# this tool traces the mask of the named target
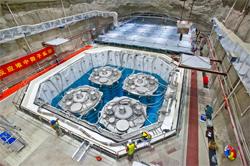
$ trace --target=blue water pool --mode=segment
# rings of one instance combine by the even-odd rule
[[[85,116],[81,116],[77,115],[76,116],[91,123],[97,123],[99,115],[101,115],[99,113],[105,104],[107,103],[115,97],[127,96],[138,100],[143,103],[147,105],[147,113],[148,117],[144,124],[144,126],[154,123],[158,120],[158,112],[162,105],[164,97],[164,93],[166,89],[168,83],[161,78],[161,77],[156,74],[149,73],[131,69],[119,67],[117,67],[118,69],[122,71],[122,75],[118,82],[116,83],[111,86],[103,86],[101,87],[98,85],[91,83],[88,79],[93,70],[94,69],[92,69],[85,74],[79,79],[72,84],[67,88],[57,95],[52,101],[51,105],[57,108],[61,109],[59,105],[58,106],[59,101],[63,98],[64,94],[70,89],[73,89],[79,87],[79,86],[88,85],[99,88],[99,90],[103,92],[102,102],[98,104],[95,109],[92,110],[88,112]],[[135,74],[140,72],[152,75],[157,78],[159,82],[159,86],[157,90],[154,94],[154,96],[148,97],[141,97],[134,95],[128,93],[122,89],[123,82],[127,76],[128,77],[131,74]]]

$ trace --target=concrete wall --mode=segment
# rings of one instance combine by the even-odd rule
[[[121,17],[136,12],[151,12],[165,14],[172,16],[180,17],[183,6],[183,2],[174,0],[104,0],[62,0],[65,8],[66,15],[71,15],[96,9],[97,10],[110,10],[118,12]],[[15,15],[19,24],[31,24],[58,18],[64,16],[60,0],[7,0],[9,6]],[[187,0],[184,7],[183,18],[188,19],[196,23],[199,28],[205,31],[209,31],[211,18],[215,16],[220,20],[224,20],[235,0],[214,0],[210,1],[204,0],[195,1],[192,14],[190,16],[190,11],[192,3],[192,0]],[[250,42],[250,27],[248,26],[250,22],[249,5],[246,5],[246,0],[237,0],[237,2],[226,24],[228,28],[232,29],[245,41]],[[1,6],[0,9],[0,28],[15,26],[15,24],[4,1],[0,1]]]
[[[47,41],[53,39],[57,37],[62,37],[66,38],[80,33],[86,31],[95,27],[102,27],[112,22],[112,18],[106,18],[108,19],[100,18],[94,18],[86,21],[82,21],[70,26],[68,27],[70,28],[64,27],[66,28],[60,28],[52,30],[35,35],[30,36],[26,38],[33,51],[40,50],[38,49],[42,48],[42,44],[40,44],[44,41]],[[1,51],[0,57],[1,55],[0,61],[0,65],[8,62],[12,60],[23,56],[29,53],[29,51],[28,47],[24,41],[24,39],[17,39],[19,40],[7,42],[0,45],[0,53]]]
[[[96,34],[102,33],[98,27],[105,27],[113,21],[113,18],[105,18],[98,17],[83,21],[82,21],[64,28],[60,28],[41,33],[39,34],[26,37],[27,41],[32,49],[34,51],[38,50],[42,48],[42,41],[48,41],[57,37],[62,37],[66,38],[80,34],[78,37],[71,41],[67,44],[60,46],[59,52],[67,52],[69,53],[83,46],[83,41],[88,40],[92,37],[89,32],[86,31],[95,27],[97,30]],[[29,50],[27,45],[23,39],[19,39],[14,41],[4,43],[0,45],[0,65],[29,54]],[[36,64],[21,71],[13,74],[1,80],[0,87],[0,92],[7,87],[10,87],[29,76],[39,71],[40,69],[45,67],[51,64],[55,63],[55,57],[51,56],[53,57],[47,58],[39,63],[39,65]],[[59,60],[64,57],[59,56]],[[86,32],[83,34],[80,33]]]
[[[225,26],[235,32],[235,34],[241,38],[244,41],[248,43],[250,43],[250,16],[249,9],[246,10],[248,11],[242,12],[235,10],[233,10],[225,24]]]
[[[246,141],[246,149],[249,150],[250,148],[250,129],[249,127],[250,111],[247,111],[244,115],[243,113],[248,107],[250,104],[250,96],[246,92],[246,90],[240,80],[234,68],[230,62],[224,50],[221,45],[217,40],[217,37],[215,33],[211,34],[212,39],[215,44],[215,48],[216,58],[222,60],[222,64],[218,66],[220,66],[220,70],[227,72],[227,76],[225,77],[221,76],[224,85],[226,90],[226,94],[228,95],[234,90],[229,100],[230,106],[232,110],[233,117],[236,123],[237,129],[240,133],[242,132],[243,139],[242,142]],[[219,113],[214,119],[217,137],[221,145],[231,144],[237,148],[236,139],[233,131],[233,127],[231,123],[229,114],[228,110],[224,106],[224,97],[219,82],[218,76],[214,75],[211,77],[212,83],[211,88],[213,92],[213,107],[216,113],[222,106],[222,108]],[[250,162],[249,158],[248,160],[249,164]],[[221,162],[227,162],[225,160]]]
[[[65,8],[66,15],[71,15],[77,13],[91,10],[95,9],[104,10],[110,10],[118,12],[120,16],[128,15],[128,14],[136,12],[152,12],[170,15],[180,17],[183,6],[183,2],[174,0],[62,0]],[[52,17],[57,18],[63,16],[62,6],[60,0],[47,0],[49,1],[41,0],[7,0],[11,9],[13,10],[13,13],[17,14],[21,21],[19,22],[25,22],[29,20],[35,21],[51,19]],[[224,19],[228,12],[234,1],[235,0],[213,0],[209,1],[205,0],[194,1],[193,10],[192,14],[190,15],[191,4],[193,3],[193,0],[187,0],[184,7],[183,18],[185,19],[189,19],[196,23],[201,29],[206,30],[210,29],[210,20],[214,15],[220,19]],[[8,10],[6,5],[0,1],[5,19],[8,20],[7,25],[12,27],[14,24]],[[235,10],[241,11],[245,4],[245,0],[238,0],[235,6]],[[29,16],[30,19],[21,19]],[[37,16],[39,12],[39,17]]]
[[[180,17],[183,3],[184,2],[173,0],[123,0],[63,0],[66,15],[71,15],[88,11],[95,9],[100,10],[110,10],[117,11],[122,16],[137,12],[152,12],[170,15]],[[9,0],[8,3],[17,20],[18,24],[33,24],[65,16],[64,14],[60,0]],[[192,4],[192,0],[187,0],[184,10],[183,17],[185,19],[190,19],[198,25],[202,30],[209,31],[210,27],[210,21],[211,17],[215,16],[222,20],[226,17],[230,7],[234,1],[232,0],[228,1],[224,0],[224,1],[215,0],[208,2],[204,0],[195,1],[192,15],[190,15],[190,5]],[[246,42],[250,42],[250,14],[246,12],[244,14],[239,12],[245,7],[245,0],[238,0],[232,13],[226,23],[226,26],[234,30],[238,36]],[[4,63],[16,57],[19,57],[26,54],[30,51],[22,39],[21,39],[0,45],[0,53],[1,59],[0,64]],[[0,1],[0,28],[12,27],[16,25],[4,1]],[[68,29],[64,30],[60,30],[56,33],[53,31],[39,35],[29,37],[28,41],[34,48],[34,50],[40,48],[40,40],[45,41],[47,35],[52,37],[61,35],[66,36]],[[70,30],[74,30],[73,26]],[[244,9],[247,11],[248,7]],[[98,20],[94,23],[97,24]]]

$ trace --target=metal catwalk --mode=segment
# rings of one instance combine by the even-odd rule
[[[184,34],[182,39],[183,40],[179,41],[179,37],[180,35],[177,31],[177,27],[173,24],[171,25],[151,23],[147,20],[147,21],[141,20],[144,18],[137,18],[123,23],[118,27],[114,29],[109,31],[105,34],[99,36],[96,40],[96,42],[101,43],[119,45],[133,46],[137,47],[148,48],[163,51],[167,51],[171,52],[180,53],[193,54],[191,50],[192,46],[191,45],[191,30],[188,34]]]

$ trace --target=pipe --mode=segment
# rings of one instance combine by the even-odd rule
[[[185,4],[186,0],[184,0],[182,8],[180,21],[182,21],[183,16],[183,12],[185,8]]]
[[[64,5],[62,0],[60,0],[61,2],[62,7],[63,11],[64,17],[67,17],[65,10]]]
[[[233,89],[227,97],[228,99],[232,96],[234,92],[240,84],[241,81],[239,80],[236,85],[235,85]],[[224,105],[224,103],[222,103],[218,110],[215,112],[213,120],[216,116],[217,116],[217,115],[222,109]]]
[[[241,114],[242,118],[246,113],[247,112],[250,110],[250,104]]]
[[[231,101],[231,105],[233,109],[232,109],[233,111],[232,112],[234,117],[235,123],[236,121],[236,126],[241,139],[242,145],[244,147],[246,158],[250,159],[250,154],[248,146],[246,142],[246,141],[243,130],[242,129],[238,116],[235,112],[234,110],[239,110],[242,114],[242,110],[240,106],[238,101],[237,97],[238,96],[234,93],[231,94],[235,97],[235,101],[233,97],[232,100],[229,101]],[[231,80],[228,77],[228,84],[226,80],[224,80],[225,85],[228,91],[229,90],[231,89],[228,89],[228,87],[232,88],[233,87],[232,84]],[[225,68],[225,67],[222,63],[222,67]],[[232,66],[232,65],[233,64],[229,65]],[[238,107],[238,108],[236,107],[237,105]],[[240,80],[239,78],[238,80]]]
[[[235,117],[234,121],[235,119],[237,130],[238,128],[238,132],[240,136],[242,145],[243,146],[245,151],[245,154],[249,160],[250,158],[250,154],[247,143],[246,142],[246,141],[241,125],[239,121],[238,115],[234,112],[236,111],[232,111],[234,117]],[[235,101],[233,98],[231,101],[232,108],[235,108],[232,110],[237,110],[236,106]],[[241,112],[243,111],[241,110],[239,105],[238,104],[240,111]],[[225,81],[226,86],[227,86],[227,82]],[[235,92],[234,95],[236,98],[237,100],[236,94],[235,96]]]
[[[64,6],[63,1],[61,0],[62,9],[63,11],[64,17],[67,17],[66,12]],[[67,26],[67,28],[69,32],[70,36],[72,36],[69,26]]]
[[[238,87],[240,79],[239,78],[235,81],[236,83],[235,85],[235,82],[233,86],[231,79],[229,77],[228,80],[230,86],[229,90],[231,95],[231,91],[235,91],[236,87],[235,89],[236,84]],[[239,110],[240,110],[241,113],[242,111],[242,110],[239,104],[238,98],[236,94],[234,93],[232,93],[233,97],[234,97],[233,100],[233,102],[235,97],[235,100]],[[228,73],[233,65],[232,62],[227,70],[227,74]],[[222,67],[225,69],[226,68],[225,65],[222,64]],[[229,96],[228,98],[230,98]]]
[[[240,157],[242,162],[243,166],[247,166],[248,164],[246,158],[244,154],[243,148],[241,144],[241,140],[239,136],[238,130],[237,130],[236,126],[233,116],[233,114],[231,109],[231,105],[230,107],[229,103],[222,80],[220,76],[218,76],[219,81],[225,101],[225,103],[228,107],[227,108],[229,115],[232,127],[233,127],[233,131],[236,138],[236,140],[239,150]],[[211,52],[211,56],[212,55],[214,59],[215,57],[215,52],[212,48],[211,40],[209,38],[208,43],[208,47]],[[217,66],[216,63],[215,65]]]
[[[192,13],[193,7],[195,0],[193,0],[191,6],[189,17],[190,20],[190,18]]]
[[[245,10],[248,6],[250,4],[250,0],[247,0],[242,11],[243,12],[245,12]]]
[[[234,7],[236,4],[238,0],[235,0],[235,1],[228,13],[224,21],[223,22],[225,25],[226,23],[226,22],[228,19],[232,11],[233,11]]]
[[[237,130],[236,125],[234,121],[234,119],[232,113],[231,107],[230,107],[228,99],[225,91],[224,86],[220,77],[219,75],[218,79],[219,79],[220,86],[222,90],[225,100],[225,104],[227,105],[227,109],[229,113],[230,118],[234,133],[235,133],[236,139],[238,146],[240,154],[242,160],[242,164],[245,166],[247,166],[247,162],[244,156],[243,147],[242,147],[240,138]]]
[[[236,24],[234,32],[237,33],[239,28],[245,17],[248,13],[249,12],[245,10],[248,5],[250,1],[250,0],[247,0],[245,4],[241,14],[243,13],[243,15],[239,22]]]
[[[234,32],[237,33],[241,24],[243,21],[246,15],[246,12],[244,12],[242,17],[241,17],[239,22],[235,25]],[[242,14],[239,16],[240,17]]]
[[[19,26],[19,24],[16,19],[13,13],[8,4],[7,2],[6,5],[14,21],[17,26]],[[25,36],[23,38],[30,52],[33,52],[31,47],[28,42]],[[24,33],[24,35],[25,35],[25,34]]]

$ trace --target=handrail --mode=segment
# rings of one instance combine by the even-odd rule
[[[140,17],[154,17],[167,19],[173,21],[181,20],[180,19],[180,17],[169,16],[169,15],[162,13],[157,13],[141,12],[135,12],[119,17],[119,21],[126,20],[127,18]],[[201,19],[197,19],[195,23],[198,23],[202,25],[207,25],[207,27],[211,26],[208,22]],[[185,18],[185,20],[190,21],[194,20],[195,19]],[[210,31],[206,30],[208,31],[203,31],[203,33],[210,33]]]
[[[167,20],[170,21],[177,23],[177,19],[175,18],[166,17],[160,16],[151,16],[147,15],[147,16],[142,15],[138,15],[132,16],[134,15],[129,15],[127,16],[119,17],[119,21],[128,21],[128,22],[132,20],[130,19],[143,18],[148,18],[157,19],[161,19],[163,21]]]
[[[127,15],[122,15],[124,16],[119,17],[119,20],[123,18],[136,17],[154,17],[163,18],[167,18],[174,21],[174,20],[176,21],[180,19],[179,17],[174,17],[161,13],[157,13],[141,12],[133,12],[135,13],[131,13]]]
[[[87,12],[75,15],[64,17],[54,20],[43,22],[37,24],[29,25],[23,25],[4,29],[0,30],[0,43],[3,43],[21,38],[33,35],[57,28],[65,27],[64,26],[73,24],[77,22],[89,19],[93,17],[99,17],[97,16],[106,17],[113,17],[113,24],[114,26],[118,26],[118,15],[116,12],[102,11],[95,10],[93,11]]]
[[[62,118],[67,119],[73,122],[72,124],[77,124],[85,127],[92,131],[97,132],[104,136],[109,138],[117,142],[108,145],[111,146],[115,146],[120,145],[124,143],[129,139],[134,139],[138,138],[138,131],[135,131],[128,134],[123,135],[119,135],[109,132],[108,131],[101,128],[96,128],[98,127],[94,125],[89,123],[86,121],[81,121],[76,119],[72,116],[68,116],[70,115],[66,112],[62,110],[58,110],[57,108],[53,107],[50,105],[45,103],[39,99],[35,99],[35,104],[39,106],[41,108],[43,108],[49,111],[53,114],[60,119],[63,119],[60,117],[64,117]],[[159,127],[162,123],[163,122],[158,122],[144,127],[140,129],[143,130],[149,131],[153,130],[155,127]],[[38,113],[42,113],[41,111]]]
[[[125,147],[126,143],[127,143],[127,139],[121,140],[123,141],[117,142],[109,143],[98,140],[97,139],[93,137],[84,130],[83,129],[82,127],[78,126],[77,128],[85,135],[87,136],[83,138],[85,141],[90,141],[90,142],[94,141],[97,142],[90,146],[95,146],[111,153],[115,155],[114,156],[118,158],[122,156],[120,155],[124,155],[124,152],[123,154],[119,154],[124,151],[125,151]],[[55,114],[54,112],[48,113],[41,110],[41,108],[48,108],[45,106],[49,106],[45,103],[40,103],[38,113],[43,114],[45,113],[49,116],[51,116],[59,118],[60,120],[61,121],[69,125],[71,124],[74,125],[74,121],[72,122],[61,118],[59,114]],[[163,136],[164,136],[165,139],[165,134],[171,131],[173,131],[177,129],[175,128],[168,131],[164,131],[163,129],[162,133],[158,133],[158,134],[153,137],[156,138]],[[116,151],[106,147],[107,146],[125,146],[121,150]],[[154,128],[152,128],[146,131],[150,131],[155,130],[159,128],[161,128],[161,123],[157,123],[154,125],[149,125]],[[140,139],[140,135],[138,135],[138,130],[137,132],[137,136],[132,138],[133,140],[137,140]],[[79,135],[75,133],[74,134],[79,137]],[[154,127],[157,126],[156,128]],[[62,128],[64,128],[63,126]],[[142,146],[141,148],[143,148]],[[98,142],[100,143],[97,143]]]

